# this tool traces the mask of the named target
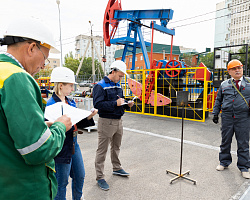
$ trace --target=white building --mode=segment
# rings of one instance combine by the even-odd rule
[[[248,0],[226,0],[216,5],[216,12],[215,29],[215,33],[214,46],[216,47],[232,45],[238,45],[243,44],[250,43],[249,20],[250,22],[250,1]]]
[[[230,44],[230,36],[231,18],[231,13],[229,8],[232,0],[226,0],[217,4],[216,5],[216,13],[215,28],[214,47],[229,46]]]
[[[250,16],[250,1],[242,0],[232,0],[231,15],[231,23],[230,44],[232,45],[236,45],[240,44],[247,43],[249,44],[250,40],[249,26]]]
[[[84,52],[85,53],[85,57],[92,57],[91,36],[83,35],[77,35],[75,39],[76,42],[75,47],[75,58],[78,59],[84,56]],[[103,40],[101,36],[93,36],[94,48],[94,58],[97,59],[98,59],[98,57],[97,53],[102,57],[103,55]],[[87,47],[88,45],[88,49]],[[97,50],[97,52],[95,51]],[[95,49],[96,47],[96,50]]]
[[[105,44],[103,40],[103,37],[99,36],[93,36],[94,46],[94,58],[98,60],[99,60],[100,63],[103,62],[103,56],[105,56],[106,60],[107,61],[103,63],[105,71],[108,72],[109,72],[108,68],[115,59],[114,58],[115,51],[119,49],[123,48],[123,46],[112,45],[109,47],[105,46]],[[75,39],[75,58],[78,59],[84,56],[84,52],[85,53],[85,57],[92,57],[91,38],[91,36],[83,35],[78,35]]]
[[[49,65],[53,68],[55,68],[60,66],[60,59],[58,58],[49,58],[50,64]]]

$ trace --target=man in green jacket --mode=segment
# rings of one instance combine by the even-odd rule
[[[33,76],[43,68],[48,60],[49,50],[55,48],[55,43],[52,35],[45,26],[35,19],[30,18],[28,19],[18,19],[10,24],[4,36],[0,41],[0,45],[7,45],[7,52],[4,54],[0,54],[0,199],[17,200],[53,200],[57,191],[57,183],[54,174],[54,162],[53,158],[58,154],[63,146],[66,131],[70,129],[72,125],[70,118],[64,115],[53,122],[44,123],[43,104],[40,89]]]

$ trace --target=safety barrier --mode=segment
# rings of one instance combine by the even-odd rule
[[[76,97],[75,97],[69,97],[71,98],[76,102],[76,106],[79,108],[86,110],[91,110],[92,107],[93,109],[93,98]]]
[[[90,111],[91,109],[92,107],[93,109],[93,98],[81,97],[69,97],[72,98],[76,103],[77,108],[78,108]],[[84,128],[85,129],[88,131],[89,134],[91,131],[92,130],[96,130],[97,128],[96,124],[95,126],[92,126]]]
[[[180,68],[157,69],[143,70],[128,70],[129,77],[125,77],[124,81],[121,83],[124,90],[124,95],[127,100],[131,100],[134,99],[135,105],[126,112],[163,117],[174,118],[181,118],[182,107],[177,106],[177,91],[189,91],[188,104],[185,108],[185,119],[195,121],[204,122],[208,114],[212,110],[217,92],[212,86],[212,82],[207,77],[207,67],[188,67],[180,69],[185,70],[184,73],[176,73]],[[197,69],[202,70],[204,79],[196,78],[195,74]],[[171,74],[175,74],[172,77]]]

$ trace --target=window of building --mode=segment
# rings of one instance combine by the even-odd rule
[[[140,59],[141,60],[143,60],[143,56],[141,54]]]

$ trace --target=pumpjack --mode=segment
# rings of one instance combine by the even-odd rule
[[[161,110],[163,106],[171,103],[172,106],[176,106],[176,98],[171,98],[166,97],[171,93],[171,97],[175,96],[176,91],[170,89],[168,88],[173,88],[176,83],[175,77],[178,78],[178,84],[182,85],[181,81],[181,77],[185,75],[187,71],[187,67],[184,62],[172,59],[173,36],[175,35],[175,30],[167,28],[168,23],[173,17],[174,10],[170,9],[137,10],[122,10],[121,1],[119,0],[109,0],[104,14],[103,27],[103,35],[106,46],[110,46],[111,44],[118,45],[124,45],[124,47],[121,60],[124,61],[128,52],[132,53],[132,66],[130,70],[135,70],[136,49],[141,48],[145,63],[146,69],[160,69],[164,68],[166,69],[164,73],[157,74],[157,80],[155,80],[155,70],[149,70],[145,83],[145,98],[146,112],[152,113],[154,108],[150,107],[150,103],[153,107],[155,102],[154,99],[157,98],[156,105],[157,103],[157,113],[162,114],[162,113],[169,114],[175,112]],[[170,60],[149,61],[147,49],[146,48],[154,44],[144,41],[142,31],[142,27],[146,27],[171,36],[172,38],[171,45]],[[142,94],[143,88],[142,84],[133,79],[128,79],[127,82],[134,95],[138,97],[138,101],[142,101]],[[126,37],[115,37],[119,24],[123,20],[129,21]],[[156,81],[160,89],[156,90],[158,92],[155,96],[154,88]],[[151,20],[150,26],[142,23],[143,20]],[[161,21],[158,25],[155,20]],[[197,75],[194,79],[199,80]],[[183,88],[178,87],[179,90],[183,90]],[[162,109],[169,109],[165,107]],[[174,70],[170,68],[175,68]]]

